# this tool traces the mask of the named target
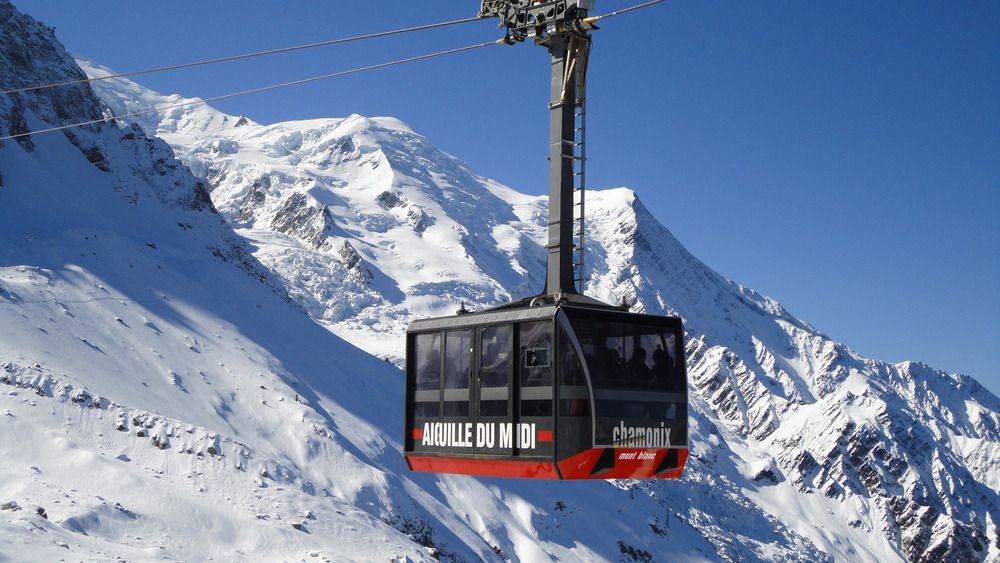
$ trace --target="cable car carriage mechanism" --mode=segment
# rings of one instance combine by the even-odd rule
[[[455,316],[413,321],[406,336],[406,396],[404,452],[410,470],[492,476],[552,479],[680,478],[687,456],[687,381],[681,318],[630,313],[625,306],[612,306],[578,293],[577,282],[583,279],[583,187],[585,175],[585,90],[587,62],[595,19],[587,16],[595,0],[483,0],[479,17],[500,17],[510,44],[530,38],[550,52],[552,64],[551,96],[548,254],[545,290],[538,296],[484,311],[468,313],[463,306]]]

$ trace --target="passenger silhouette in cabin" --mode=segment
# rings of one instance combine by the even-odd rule
[[[649,368],[646,364],[646,360],[647,354],[644,348],[638,346],[634,349],[632,357],[629,361],[629,367],[633,385],[648,385],[652,380],[652,374]]]
[[[653,372],[656,382],[660,388],[673,389],[675,384],[673,374],[675,364],[673,358],[670,353],[663,349],[661,345],[657,343],[656,348],[653,354]]]
[[[445,389],[468,389],[471,369],[470,354],[466,342],[460,341],[456,347],[450,339],[447,345],[445,359]]]
[[[604,381],[600,381],[599,384],[606,384],[614,386],[620,386],[624,378],[622,357],[615,345],[611,343],[604,349],[603,356],[605,368],[602,375],[599,371],[597,376],[604,375]]]

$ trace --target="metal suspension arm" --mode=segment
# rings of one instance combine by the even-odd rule
[[[545,40],[551,56],[550,140],[549,145],[549,202],[546,285],[545,294],[552,295],[577,293],[573,265],[575,165],[578,158],[576,147],[576,113],[578,105],[578,86],[586,71],[587,55],[589,51],[589,37],[573,35],[554,35]]]
[[[546,284],[544,294],[554,296],[577,293],[574,271],[573,246],[575,163],[581,157],[577,155],[576,128],[577,111],[585,81],[590,42],[589,29],[595,29],[587,17],[594,4],[594,0],[482,0],[479,17],[498,17],[507,29],[507,40],[512,43],[532,38],[537,45],[547,48],[551,59],[549,167],[549,203]]]

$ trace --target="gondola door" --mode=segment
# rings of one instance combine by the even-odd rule
[[[513,398],[514,332],[511,324],[480,327],[477,331],[477,363],[473,394],[475,398],[474,426],[475,454],[511,456],[514,450]]]

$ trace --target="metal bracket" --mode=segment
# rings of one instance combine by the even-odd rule
[[[594,6],[596,0],[482,0],[479,18],[498,17],[501,21],[501,26],[508,27],[508,41],[522,41],[528,37],[540,40],[555,34],[584,34],[594,26],[584,21],[588,13]]]

